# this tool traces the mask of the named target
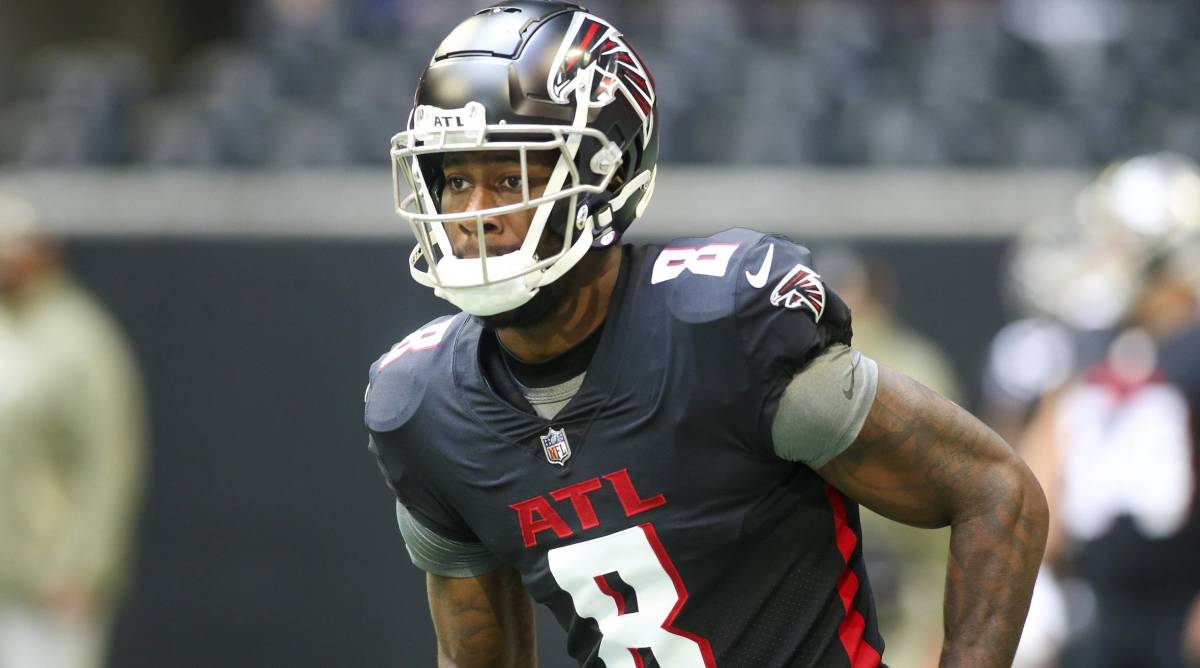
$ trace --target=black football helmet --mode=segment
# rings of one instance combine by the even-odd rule
[[[411,223],[418,242],[410,255],[412,277],[469,313],[484,316],[511,310],[527,302],[539,289],[566,274],[590,249],[610,247],[645,210],[654,190],[658,149],[655,84],[643,60],[615,27],[576,4],[532,0],[514,0],[483,9],[454,29],[438,48],[419,81],[407,129],[393,138],[391,152],[398,214]],[[524,191],[519,203],[463,214],[442,213],[439,198],[444,184],[442,164],[447,152],[486,151],[518,152],[522,166]],[[479,259],[455,257],[443,225],[464,220],[474,221],[482,241],[484,217],[534,209],[532,224],[520,250],[491,258],[482,246]],[[556,151],[560,154],[544,193],[536,198],[529,196],[527,162],[529,151]],[[546,257],[537,256],[539,244],[547,233],[562,241],[560,250]]]
[[[1081,330],[1100,330],[1117,326],[1138,303],[1154,276],[1166,272],[1195,285],[1200,294],[1200,167],[1187,157],[1171,153],[1158,153],[1138,156],[1106,167],[1078,196],[1070,216],[1051,221],[1036,220],[1018,236],[1009,260],[1008,284],[1012,294],[1033,313],[1051,316]]]

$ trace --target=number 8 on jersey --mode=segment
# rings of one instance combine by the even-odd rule
[[[650,649],[659,665],[681,668],[716,668],[708,640],[670,627],[672,622],[687,600],[687,592],[674,566],[665,552],[652,525],[646,523],[607,536],[550,550],[547,554],[549,568],[559,586],[571,596],[579,616],[595,618],[602,636],[598,655],[609,668],[640,668],[643,664],[637,649]],[[637,611],[626,612],[626,602],[608,586],[605,576],[614,573],[635,592]]]

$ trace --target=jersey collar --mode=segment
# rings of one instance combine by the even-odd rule
[[[624,345],[625,319],[630,306],[626,295],[631,273],[631,255],[629,247],[624,247],[620,272],[605,321],[582,387],[575,396],[553,420],[546,420],[531,412],[526,401],[519,407],[506,400],[488,382],[481,363],[481,342],[485,331],[478,319],[470,318],[455,338],[453,353],[453,381],[463,403],[481,426],[503,440],[515,443],[537,443],[536,437],[546,432],[549,427],[572,427],[585,430],[609,401],[620,377],[621,365],[614,363]],[[572,444],[578,448],[583,442],[573,436]]]

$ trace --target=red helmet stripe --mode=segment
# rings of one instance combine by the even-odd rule
[[[569,70],[575,66],[579,59],[588,50],[588,46],[600,27],[599,23],[592,22],[585,36],[577,50],[570,56],[566,63],[566,68]]]

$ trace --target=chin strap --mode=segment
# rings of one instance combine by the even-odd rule
[[[623,208],[634,193],[652,183],[655,173],[651,170],[645,170],[625,184],[616,196],[609,193],[605,193],[591,197],[587,203],[590,210],[599,210],[594,214],[595,226],[593,249],[601,249],[612,245],[620,235],[610,228],[615,218],[615,212]]]

